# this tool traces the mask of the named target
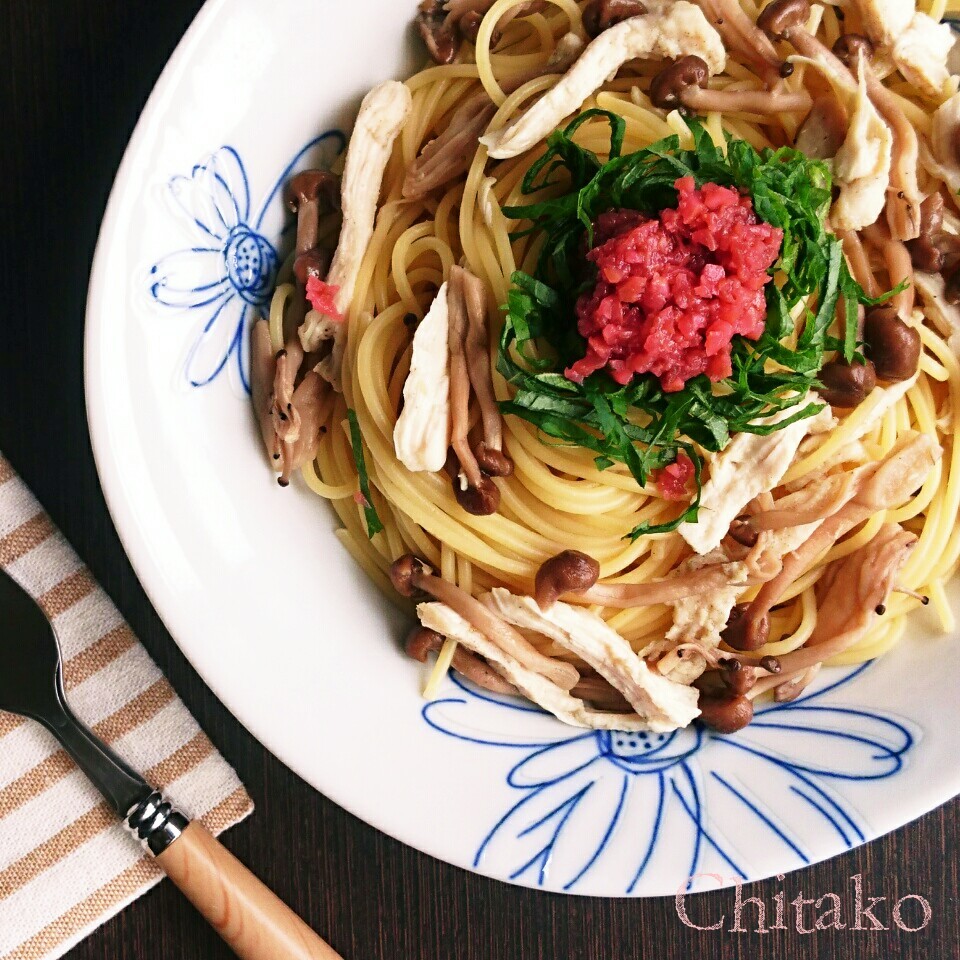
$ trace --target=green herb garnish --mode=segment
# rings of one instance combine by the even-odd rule
[[[362,444],[362,438],[356,413],[352,408],[348,408],[347,413],[350,429],[350,437],[354,460],[358,475],[360,492],[364,500],[363,508],[367,529],[368,538],[371,539],[384,528],[373,504],[369,483],[369,479]]]
[[[613,112],[588,110],[548,138],[546,153],[533,164],[521,184],[525,196],[561,186],[563,193],[503,210],[508,217],[531,224],[512,236],[544,235],[534,276],[518,271],[512,277],[498,359],[499,372],[518,389],[513,399],[500,404],[504,413],[522,417],[551,438],[593,450],[598,470],[622,461],[642,487],[652,471],[671,463],[682,448],[695,465],[696,498],[678,518],[660,525],[639,524],[629,536],[672,531],[683,521],[695,521],[700,501],[702,459],[693,444],[711,452],[722,450],[734,432],[768,434],[816,413],[823,405],[804,402],[829,351],[838,350],[849,363],[857,357],[857,304],[874,304],[848,271],[839,240],[824,228],[832,197],[829,167],[790,148],[758,152],[747,142],[727,137],[726,156],[698,121],[690,120],[694,148],[684,150],[674,135],[636,152],[621,156],[625,121]],[[783,242],[766,291],[766,326],[759,340],[732,339],[732,376],[714,385],[704,374],[690,379],[679,392],[664,393],[655,375],[639,375],[624,387],[599,370],[578,385],[558,373],[585,354],[584,341],[577,330],[574,306],[579,295],[595,283],[592,273],[584,280],[583,247],[592,245],[592,224],[600,213],[621,207],[653,214],[677,204],[676,179],[688,176],[700,187],[709,182],[735,187],[750,195],[758,218],[783,230]],[[596,115],[605,118],[611,127],[609,158],[606,163],[571,139],[579,126]],[[773,425],[757,425],[751,421],[794,407],[793,413]],[[813,302],[796,326],[790,312],[807,299]],[[827,334],[837,314],[843,317],[841,338]]]

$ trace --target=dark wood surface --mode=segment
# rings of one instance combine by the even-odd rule
[[[1,0],[0,5],[0,263],[2,267],[2,346],[0,350],[0,446],[95,572],[206,731],[243,778],[258,806],[255,816],[226,836],[227,845],[349,959],[532,960],[670,958],[960,958],[956,852],[960,829],[960,804],[956,801],[877,842],[777,881],[757,884],[748,890],[770,901],[778,889],[813,898],[832,890],[849,900],[850,876],[861,872],[871,893],[894,900],[908,893],[925,896],[934,911],[930,925],[920,933],[839,931],[750,933],[698,932],[680,923],[672,900],[606,900],[565,897],[520,889],[469,874],[411,850],[353,818],[301,781],[249,736],[217,701],[184,660],[145,597],[125,557],[104,503],[88,443],[82,379],[82,344],[86,285],[100,218],[128,136],[164,63],[201,4],[196,0]],[[227,958],[230,954],[169,883],[164,883],[69,953],[72,960],[193,960]],[[697,898],[694,915],[716,917],[732,908],[731,892]]]

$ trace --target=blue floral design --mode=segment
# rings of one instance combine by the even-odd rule
[[[512,698],[493,695],[452,676],[456,694],[426,704],[421,715],[432,728],[459,740],[523,753],[506,774],[506,783],[521,794],[481,839],[473,861],[517,881],[569,891],[603,863],[603,876],[617,876],[625,894],[642,892],[644,877],[674,877],[678,886],[696,873],[711,870],[746,880],[755,878],[748,865],[751,846],[768,841],[783,846],[783,862],[802,866],[817,858],[812,848],[828,833],[836,846],[849,848],[867,839],[866,829],[853,807],[839,792],[844,781],[880,780],[898,773],[916,738],[901,719],[823,701],[862,673],[866,664],[795,701],[759,707],[750,726],[735,735],[719,735],[697,725],[668,734],[579,731],[574,734],[534,706]]]
[[[148,284],[150,297],[157,305],[201,314],[202,320],[185,362],[184,375],[193,388],[211,384],[232,361],[243,388],[249,393],[247,326],[270,301],[281,256],[284,234],[292,224],[282,213],[282,188],[292,171],[309,159],[312,166],[327,163],[346,146],[343,132],[331,129],[307,143],[284,168],[253,215],[251,211],[250,183],[244,163],[235,147],[225,145],[193,167],[189,175],[176,174],[167,182],[168,196],[192,244],[161,257],[149,270]]]

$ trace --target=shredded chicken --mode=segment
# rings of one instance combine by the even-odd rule
[[[886,46],[892,45],[896,39],[908,29],[915,12],[915,0],[856,0],[855,4],[861,15],[865,32],[875,43]]]
[[[726,54],[720,36],[698,7],[684,0],[678,0],[667,10],[633,17],[607,29],[588,45],[574,65],[552,89],[535,102],[532,107],[506,127],[479,138],[487,146],[490,156],[497,159],[513,157],[538,144],[607,80],[611,79],[625,62],[632,59],[677,59],[682,56],[694,54],[706,62],[711,74],[722,72],[726,64]]]
[[[456,641],[482,657],[523,695],[567,724],[592,729],[621,730],[654,730],[647,718],[627,713],[614,713],[595,710],[587,706],[582,699],[573,696],[542,675],[526,668],[467,622],[464,618],[443,603],[431,602],[418,604],[417,613],[424,626]]]
[[[532,597],[515,595],[502,588],[496,588],[483,600],[502,618],[523,629],[532,630],[553,640],[585,661],[623,695],[639,715],[647,719],[651,730],[666,732],[688,725],[699,713],[696,705],[698,693],[695,689],[669,680],[652,671],[623,638],[598,616],[588,610],[558,601],[543,612]]]
[[[916,383],[917,375],[906,380],[898,382],[886,387],[876,387],[864,403],[869,405],[869,410],[857,420],[847,439],[846,444],[851,444],[860,440],[872,431],[882,418],[906,393]]]
[[[869,97],[890,129],[893,137],[890,176],[892,189],[888,195],[887,216],[894,237],[899,240],[912,239],[919,235],[921,198],[917,180],[919,145],[916,129],[905,115],[897,99],[883,84],[869,65],[860,58]],[[822,72],[839,98],[845,102],[854,102],[858,94],[858,85],[852,74],[838,58],[817,39],[803,29],[790,29],[789,40],[802,56],[790,58],[792,62],[807,63]]]
[[[746,560],[752,576],[757,582],[765,583],[778,575],[782,568],[785,557],[802,546],[806,541],[810,539],[823,522],[823,518],[811,522],[778,529],[761,531]]]
[[[883,211],[890,177],[893,138],[890,130],[867,95],[864,58],[859,59],[857,95],[850,109],[850,119],[846,137],[835,158],[833,170],[841,191],[831,210],[831,220],[835,230],[856,231],[875,222]]]
[[[934,157],[939,167],[937,173],[942,176],[952,192],[960,191],[960,155],[957,148],[960,131],[960,92],[949,98],[937,108],[932,117],[931,144]]]
[[[724,450],[709,458],[710,477],[703,485],[698,520],[681,524],[677,531],[698,554],[707,554],[719,545],[733,521],[748,503],[761,492],[774,489],[786,472],[796,453],[802,439],[809,434],[827,431],[836,423],[828,406],[815,415],[802,419],[766,436],[746,433],[736,435]],[[764,423],[776,423],[796,413],[801,407],[797,406],[765,418]],[[812,393],[806,402],[817,401]]]
[[[445,282],[440,288],[429,310],[417,328],[413,340],[410,370],[403,388],[404,405],[394,428],[394,441],[397,457],[408,470],[436,472],[444,467],[450,442],[450,396],[447,286]]]
[[[748,577],[748,569],[746,563],[739,563],[727,584],[694,596],[684,598],[673,603],[673,622],[664,638],[672,644],[691,644],[695,647],[684,658],[675,658],[664,675],[678,683],[691,683],[701,675],[708,665],[705,654],[719,646],[722,632],[739,597],[746,588]],[[728,569],[736,565],[725,562],[727,557],[720,549],[703,556],[690,557],[680,568],[692,570],[718,564]]]
[[[949,24],[940,23],[924,13],[916,13],[906,28],[894,38],[892,50],[893,60],[906,79],[925,96],[932,99],[940,99],[949,76],[947,60],[955,41],[955,35]]]
[[[339,391],[342,359],[346,341],[346,319],[360,267],[373,233],[376,211],[384,173],[393,145],[411,111],[412,99],[408,86],[396,81],[386,81],[373,88],[363,99],[347,152],[341,187],[341,203],[343,222],[337,247],[326,282],[336,288],[335,307],[345,317],[342,323],[312,310],[308,312],[298,332],[305,352],[316,352],[325,340],[333,339],[332,352],[317,364],[316,370]]]
[[[916,238],[920,233],[922,197],[919,190],[917,175],[919,163],[919,142],[916,128],[906,116],[896,97],[884,85],[869,67],[865,67],[868,91],[872,100],[889,126],[893,135],[893,147],[890,179],[892,188],[887,205],[887,219],[893,239],[904,241]]]

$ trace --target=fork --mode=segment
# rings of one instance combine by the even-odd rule
[[[98,738],[71,711],[64,692],[61,652],[55,631],[38,604],[6,572],[0,571],[0,709],[33,719],[43,725],[60,743],[169,877],[242,960],[342,960],[339,955],[200,824],[189,820]]]

